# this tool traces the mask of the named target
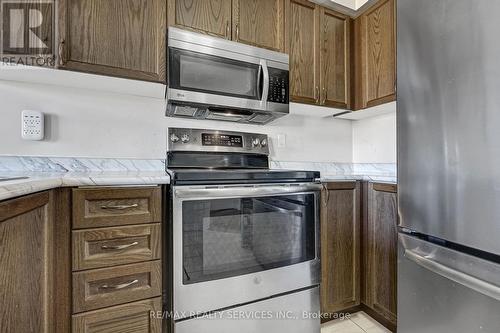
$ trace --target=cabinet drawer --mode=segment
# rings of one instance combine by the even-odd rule
[[[144,333],[161,333],[162,319],[151,317],[151,311],[161,311],[161,297],[151,299],[84,313],[72,316],[73,329],[73,333],[121,333],[125,332]]]
[[[161,294],[161,265],[160,260],[154,261],[86,271],[73,273],[73,308],[75,314],[81,312],[158,296]]]
[[[160,259],[161,243],[160,223],[155,224],[91,229],[73,231],[73,269],[74,271],[96,268],[113,266],[157,259]]]
[[[161,222],[161,187],[147,187],[145,188],[79,188],[73,190],[73,228],[75,229],[135,224]]]

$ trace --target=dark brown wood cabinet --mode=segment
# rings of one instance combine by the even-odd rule
[[[396,100],[396,29],[395,0],[381,0],[356,19],[354,23],[354,33],[355,43],[354,47],[355,69],[355,94],[354,109],[360,109],[371,107]]]
[[[247,44],[279,51],[284,51],[284,16],[285,0],[168,0],[168,25],[204,33]]]
[[[334,182],[325,184],[322,193],[321,224],[321,252],[322,270],[321,293],[321,308],[323,313],[332,313],[355,306],[360,305],[360,248],[360,210],[361,206],[360,182]]]
[[[166,78],[166,42],[167,20],[167,0],[136,0],[132,1],[116,0],[58,0],[59,50],[60,68],[79,71],[150,81],[165,82]]]
[[[150,311],[161,311],[162,272],[161,257],[161,186],[119,188],[99,187],[87,188],[60,188],[0,202],[0,298],[2,302],[0,309],[0,332],[110,332],[161,332],[161,318],[150,318]],[[121,226],[115,222],[123,218]]]
[[[319,105],[341,108],[349,108],[350,101],[350,18],[344,15],[306,1],[298,0],[290,0],[288,10],[287,37],[289,45],[291,101]]]
[[[34,194],[6,201],[0,203],[0,298],[2,302],[0,309],[1,332],[69,332],[69,308],[70,304],[69,281],[69,223],[67,209],[61,208],[61,202],[65,202],[63,191],[53,190]]]
[[[232,39],[235,41],[257,46],[277,51],[284,51],[284,26],[284,11],[285,7],[284,4],[285,0],[233,0],[232,4],[233,8],[232,23]]]
[[[347,16],[325,8],[321,8],[320,17],[320,68],[321,105],[346,109],[350,108],[350,72],[350,41],[351,19]]]
[[[363,309],[393,331],[396,326],[397,304],[397,184],[346,181],[325,183],[322,193],[321,218],[321,256],[322,270],[321,293],[321,312],[330,313]]]
[[[168,22],[169,26],[175,26],[186,29],[193,30],[228,39],[231,39],[231,30],[232,0],[168,0]]]
[[[397,226],[397,186],[393,184],[366,183],[364,189],[364,209],[363,234],[362,247],[363,285],[362,302],[381,316],[395,326],[397,317]]]
[[[313,104],[318,104],[320,96],[320,82],[319,49],[320,34],[319,29],[320,7],[308,1],[302,0],[289,0],[287,11],[287,25],[286,23],[290,69],[289,83],[290,81],[290,100],[294,102]]]

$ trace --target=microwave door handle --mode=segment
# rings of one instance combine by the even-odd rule
[[[270,82],[269,73],[266,60],[260,59],[260,64],[262,69],[263,77],[263,89],[261,97],[261,107],[266,110],[266,105],[268,97],[269,92],[269,88]]]

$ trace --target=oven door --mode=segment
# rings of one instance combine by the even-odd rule
[[[310,287],[319,284],[320,278],[319,251],[319,202],[320,184],[310,183],[308,184],[283,184],[239,186],[179,186],[173,188],[173,208],[174,308],[178,319],[198,314],[255,301],[276,295]]]

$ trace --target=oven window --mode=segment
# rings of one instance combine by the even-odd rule
[[[172,48],[169,48],[169,87],[176,89],[186,90],[256,100],[260,99],[260,88],[259,71],[260,65],[233,60],[216,56]]]
[[[290,265],[315,259],[315,198],[313,194],[299,194],[295,195],[265,197],[187,201],[183,202],[182,210],[183,220],[183,283],[188,284],[231,277]]]

